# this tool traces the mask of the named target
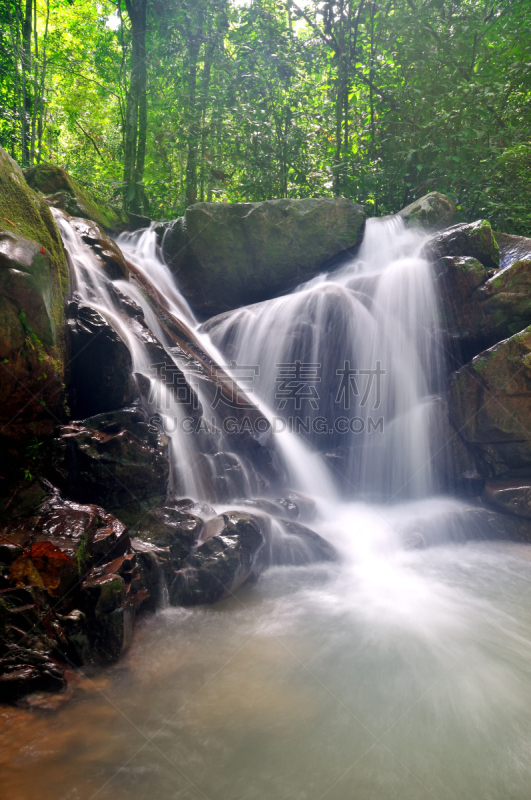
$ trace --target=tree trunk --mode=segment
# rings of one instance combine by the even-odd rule
[[[142,185],[145,161],[147,126],[147,104],[146,91],[147,77],[145,45],[147,0],[126,0],[126,6],[132,30],[131,69],[130,82],[126,105],[124,147],[124,208],[138,214],[144,207],[143,189]]]
[[[200,40],[198,36],[191,36],[189,40],[188,101],[188,121],[187,152],[185,202],[186,207],[194,204],[197,200],[197,162],[200,128],[196,104],[197,82],[197,65],[200,48]]]
[[[31,45],[32,23],[32,12],[33,0],[26,0],[25,5],[25,14],[22,29],[22,97],[21,132],[22,162],[23,166],[28,166],[30,161],[29,138],[29,117],[30,111],[29,82],[31,75]]]

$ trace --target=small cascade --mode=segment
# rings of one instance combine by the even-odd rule
[[[325,468],[303,443],[288,433],[276,436],[271,429],[267,409],[258,408],[246,397],[243,389],[223,365],[223,359],[207,337],[197,332],[198,323],[160,255],[154,227],[139,232],[121,235],[118,241],[130,275],[121,274],[117,277],[109,273],[79,221],[69,219],[61,211],[53,211],[71,264],[72,278],[72,302],[75,306],[86,305],[100,314],[127,346],[132,358],[134,375],[148,419],[167,439],[171,465],[169,496],[225,503],[236,499],[277,493],[287,486],[306,492],[321,494],[332,487]]]
[[[426,237],[418,231],[406,228],[401,218],[368,220],[365,236],[357,258],[329,275],[320,275],[291,294],[233,312],[203,326],[226,358],[258,369],[254,392],[292,430],[300,434],[323,454],[348,495],[377,499],[426,497],[435,489],[430,464],[430,397],[440,389],[442,370],[438,332],[438,311],[430,265],[422,252]]]

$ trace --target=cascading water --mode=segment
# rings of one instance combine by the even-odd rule
[[[399,217],[382,220],[369,220],[358,258],[333,273],[316,278],[291,294],[228,314],[205,325],[217,347],[240,364],[255,365],[260,369],[255,384],[258,395],[319,450],[332,455],[328,460],[334,467],[334,450],[346,453],[338,468],[351,494],[372,498],[425,497],[433,490],[430,444],[430,396],[440,388],[441,368],[437,327],[438,311],[430,264],[421,252],[427,238],[415,230],[407,229]]]
[[[56,715],[32,721],[7,715],[6,751],[12,774],[1,783],[10,798],[34,795],[34,778],[26,764],[39,767],[41,800],[75,797],[79,800],[144,800],[149,797],[191,800],[270,800],[342,800],[353,797],[363,800],[528,800],[531,777],[531,654],[528,553],[525,546],[453,541],[463,533],[472,540],[472,517],[457,499],[429,497],[437,489],[431,469],[430,397],[441,389],[436,300],[428,262],[422,257],[423,237],[395,220],[370,221],[358,258],[332,274],[315,279],[291,295],[237,311],[205,326],[228,362],[261,366],[253,388],[271,419],[311,418],[308,432],[278,437],[294,478],[324,497],[314,529],[341,550],[341,562],[293,568],[280,552],[282,533],[271,544],[271,567],[256,584],[212,607],[169,608],[145,622],[129,655]],[[144,346],[116,306],[107,281],[66,222],[58,219],[74,264],[78,293],[111,321],[134,353],[134,368],[153,380]],[[157,253],[153,231],[120,239],[128,260],[165,296],[166,308],[193,328],[194,320]],[[171,350],[171,341],[137,282],[113,283],[142,307],[149,329]],[[340,501],[326,482],[325,460],[344,473],[344,498]],[[184,452],[193,436],[182,442],[175,437],[175,464],[205,455],[199,450]],[[360,432],[339,433],[338,419],[358,418]],[[298,363],[310,365],[302,380],[300,372],[277,373]],[[382,416],[385,430],[369,432],[369,420]],[[186,491],[205,492],[202,481],[195,476]],[[257,487],[249,465],[248,495]],[[363,400],[371,373],[374,385]],[[310,461],[308,445],[318,453]]]

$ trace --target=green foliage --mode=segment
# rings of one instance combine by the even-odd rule
[[[148,119],[145,169],[137,184],[145,191],[153,218],[175,218],[192,199],[215,201],[253,201],[277,197],[348,196],[365,204],[370,214],[392,213],[432,189],[450,194],[457,202],[461,219],[488,218],[495,228],[531,235],[531,56],[531,5],[526,0],[310,0],[303,5],[294,0],[253,0],[247,3],[230,0],[158,0],[149,4],[146,49]],[[35,157],[58,164],[105,201],[122,199],[125,115],[130,86],[132,30],[125,3],[53,0],[45,38],[46,0],[37,0],[37,30],[47,52],[41,148]],[[16,94],[21,78],[20,54],[8,27],[21,0],[7,0],[0,19],[0,142],[20,160],[20,110]]]

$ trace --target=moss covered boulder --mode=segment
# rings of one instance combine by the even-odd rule
[[[195,309],[205,315],[211,315],[270,298],[292,288],[315,275],[334,257],[351,252],[361,240],[365,218],[361,207],[343,198],[294,200],[283,199],[252,203],[226,204],[199,203],[187,209],[185,215],[172,223],[163,235],[163,253],[178,281],[180,288]]]
[[[68,287],[68,270],[59,234],[48,205],[27,184],[18,165],[0,148],[0,425],[4,426],[3,438],[21,440],[29,433],[36,435],[52,429],[62,411],[62,380],[65,357],[63,333],[64,327],[64,300]]]
[[[476,463],[482,475],[487,478],[508,477],[531,477],[531,326],[521,332],[499,343],[480,354],[453,375],[450,394],[450,415],[453,424],[476,457]]]
[[[418,227],[435,230],[448,226],[452,220],[455,213],[455,205],[451,199],[446,195],[436,192],[431,192],[402,209],[397,215],[410,227]]]
[[[428,247],[432,256],[440,257],[451,256],[466,256],[475,258],[487,268],[498,268],[500,261],[499,246],[489,222],[485,220],[480,220],[470,223],[464,223],[452,226],[433,237]]]
[[[122,211],[98,200],[86,189],[82,188],[65,170],[58,166],[46,163],[34,166],[24,170],[24,176],[29,186],[44,195],[48,205],[61,209],[72,216],[93,220],[103,227],[109,229],[122,229],[128,226],[128,220]]]

